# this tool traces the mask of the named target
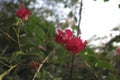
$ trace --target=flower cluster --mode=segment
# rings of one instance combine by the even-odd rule
[[[19,10],[17,11],[16,12],[16,16],[20,18],[25,21],[28,20],[28,17],[31,13],[29,10],[25,9],[23,4],[20,4]]]
[[[59,29],[58,32],[58,36],[57,34],[55,39],[56,41],[57,42],[61,44],[66,44],[71,38],[72,40],[73,34],[71,31],[72,30],[66,29],[63,33],[63,31]]]
[[[55,38],[55,41],[61,44],[65,45],[66,49],[72,53],[72,54],[76,54],[80,52],[86,47],[87,41],[82,42],[84,41],[83,40],[77,37],[74,37],[72,31],[70,29],[66,29],[63,31],[60,29],[58,29],[57,34]]]

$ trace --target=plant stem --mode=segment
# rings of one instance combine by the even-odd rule
[[[17,35],[17,43],[18,43],[18,47],[20,49],[21,46],[20,46],[20,30],[21,30],[22,24],[24,22],[22,20],[19,20],[19,22],[18,22],[18,28],[17,29],[16,35]],[[16,30],[15,30],[16,31]]]
[[[80,33],[81,34],[80,26],[81,20],[81,16],[83,3],[83,0],[81,0],[80,4],[79,15],[78,30],[77,31],[77,36],[78,38]],[[75,55],[72,56],[72,62],[71,60],[72,64],[70,69],[70,73],[69,78],[68,80],[72,80],[73,73],[74,65]]]
[[[18,47],[20,50],[20,30],[21,26],[18,26],[17,36],[18,42]]]
[[[78,28],[77,35],[78,37],[80,33],[81,35],[81,33],[80,25],[81,21],[82,16],[81,18],[82,12],[83,0],[81,0],[80,5],[79,13],[79,17]]]
[[[41,64],[39,64],[39,66],[35,74],[34,75],[33,79],[31,80],[35,80],[39,72],[43,65],[48,59],[54,51],[56,48],[54,48],[44,60],[43,60]]]
[[[98,75],[92,68],[86,61],[82,60],[82,61],[88,68],[91,72],[92,73],[93,73],[97,80],[101,80],[103,79],[99,76]]]
[[[11,68],[7,70],[7,71],[0,75],[0,80],[2,80],[6,75],[10,73],[10,71],[14,69],[14,68],[18,66],[16,65],[12,66],[9,67]]]
[[[49,55],[42,61],[44,62],[40,63],[38,68],[32,80],[36,80],[35,79],[37,76],[44,63],[48,60]]]
[[[72,62],[71,60],[72,63],[70,67],[70,74],[68,80],[72,80],[73,73],[74,65],[75,55],[73,53],[72,58]]]
[[[9,65],[0,61],[0,64],[2,64],[8,67],[11,67]]]
[[[7,33],[0,29],[0,33],[1,32],[10,39],[15,42],[16,42],[15,39],[14,39]]]

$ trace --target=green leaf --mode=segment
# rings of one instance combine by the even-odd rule
[[[72,5],[75,5],[78,1],[79,0],[72,0]]]
[[[111,30],[115,31],[118,31],[119,29],[119,27],[116,27]]]
[[[118,8],[120,8],[120,4],[118,4]]]
[[[66,4],[65,3],[64,8],[67,8],[68,5]]]
[[[96,63],[95,67],[106,69],[113,71],[115,70],[115,69],[112,64],[111,64],[108,62],[104,60],[100,60]]]
[[[9,61],[10,61],[10,63],[14,62],[18,62],[17,63],[21,61],[22,61],[21,58],[22,54],[23,55],[25,54],[21,51],[17,51],[13,53]]]
[[[83,59],[89,63],[91,63],[92,65],[96,65],[95,64],[98,60],[97,56],[96,56],[94,51],[88,47],[86,47],[83,52],[80,53],[80,55]]]
[[[74,25],[72,27],[73,30],[77,30],[78,28],[78,26]]]
[[[75,15],[74,18],[75,22],[77,22],[77,17]]]
[[[8,60],[8,58],[4,57],[0,57],[0,61],[5,62],[9,61]]]
[[[68,15],[69,17],[73,17],[73,12],[71,11]]]
[[[115,74],[109,73],[107,77],[106,76],[107,80],[119,80],[116,76]]]
[[[98,60],[96,57],[97,56],[90,55],[89,53],[85,53],[84,55],[81,55],[84,59],[86,61],[89,63],[93,64],[94,66],[95,64]]]
[[[104,2],[108,2],[110,0],[104,0]]]
[[[33,31],[32,31],[36,38],[43,39],[45,38],[45,34],[44,30],[37,26],[35,27],[34,27]]]

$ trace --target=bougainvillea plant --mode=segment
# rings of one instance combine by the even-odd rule
[[[73,34],[71,30],[70,29],[66,29],[62,31],[63,30],[58,29],[57,32],[58,33],[55,38],[55,41],[61,44],[64,44],[67,50],[71,52],[72,54],[76,54],[80,52],[86,47],[87,41],[83,41],[81,38],[73,36]]]
[[[99,52],[99,54],[94,54],[97,52],[94,52],[94,46],[92,49],[91,46],[86,47],[87,45],[87,41],[82,39],[80,36],[81,34],[82,36],[80,26],[81,16],[80,18],[81,13],[79,15],[79,20],[76,19],[76,14],[72,13],[72,14],[71,18],[75,17],[76,21],[76,22],[72,21],[75,24],[69,24],[72,22],[65,22],[65,24],[56,26],[57,23],[52,23],[40,16],[37,16],[33,11],[31,16],[31,11],[28,9],[24,7],[28,5],[20,4],[18,9],[13,10],[17,18],[16,19],[13,15],[9,20],[5,14],[5,16],[1,15],[0,16],[2,28],[0,28],[0,41],[1,39],[0,48],[0,80],[53,80],[119,80],[120,66],[119,64],[120,60],[120,47],[117,47],[116,50],[112,50],[116,48],[111,46],[110,44],[110,52],[109,50],[109,49],[101,50],[105,53],[102,56]],[[114,51],[116,55],[106,54],[109,53],[109,52],[113,54]],[[83,6],[80,6],[80,12]],[[55,32],[56,27],[57,31]],[[78,22],[78,26],[77,23],[75,23]],[[76,33],[78,34],[73,34]]]
[[[73,66],[75,58],[75,54],[79,53],[80,52],[86,47],[87,41],[83,41],[80,37],[79,38],[77,34],[77,36],[73,35],[73,33],[70,29],[66,29],[62,31],[63,30],[58,29],[57,34],[55,38],[55,41],[61,44],[63,44],[68,51],[73,54],[72,61],[71,60],[72,66],[70,68],[70,72],[69,79],[67,80],[72,80],[73,72]]]

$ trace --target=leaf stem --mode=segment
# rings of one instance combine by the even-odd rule
[[[18,43],[18,46],[20,50],[20,30],[21,26],[18,26],[17,37],[18,41],[17,39]]]
[[[38,68],[35,74],[34,75],[33,79],[31,80],[35,80],[39,72],[43,65],[48,59],[52,53],[55,49],[55,47],[49,54],[42,62],[43,63],[40,63]]]
[[[11,67],[9,65],[0,61],[0,63],[8,67]]]
[[[83,0],[81,0],[80,5],[79,13],[79,17],[78,28],[77,35],[78,37],[80,33],[81,35],[81,31],[80,26],[82,15],[81,17],[82,13]]]
[[[0,75],[0,80],[2,80],[6,75],[10,73],[10,71],[14,69],[14,68],[18,66],[16,65],[12,66],[9,67],[11,68],[7,70],[7,71]]]
[[[0,29],[1,34],[2,33],[10,39],[15,42],[16,42],[16,40],[12,38],[9,34]]]
[[[72,58],[72,62],[71,60],[72,64],[70,66],[70,74],[68,80],[72,80],[73,73],[74,65],[75,55],[73,53]]]
[[[82,61],[91,72],[92,73],[93,73],[97,80],[101,80],[103,79],[99,76],[98,75],[92,68],[86,61],[82,60]]]
[[[78,38],[80,33],[81,34],[80,28],[81,18],[82,8],[83,4],[83,0],[81,0],[80,4],[79,15],[78,30],[77,31],[77,36]],[[72,80],[73,73],[74,65],[75,55],[72,56],[72,62],[71,60],[72,64],[70,69],[70,73],[69,78],[68,80]]]
[[[19,20],[18,25],[17,31],[16,33],[17,39],[18,47],[20,50],[21,45],[20,47],[20,32],[22,25],[23,21],[21,20]]]

